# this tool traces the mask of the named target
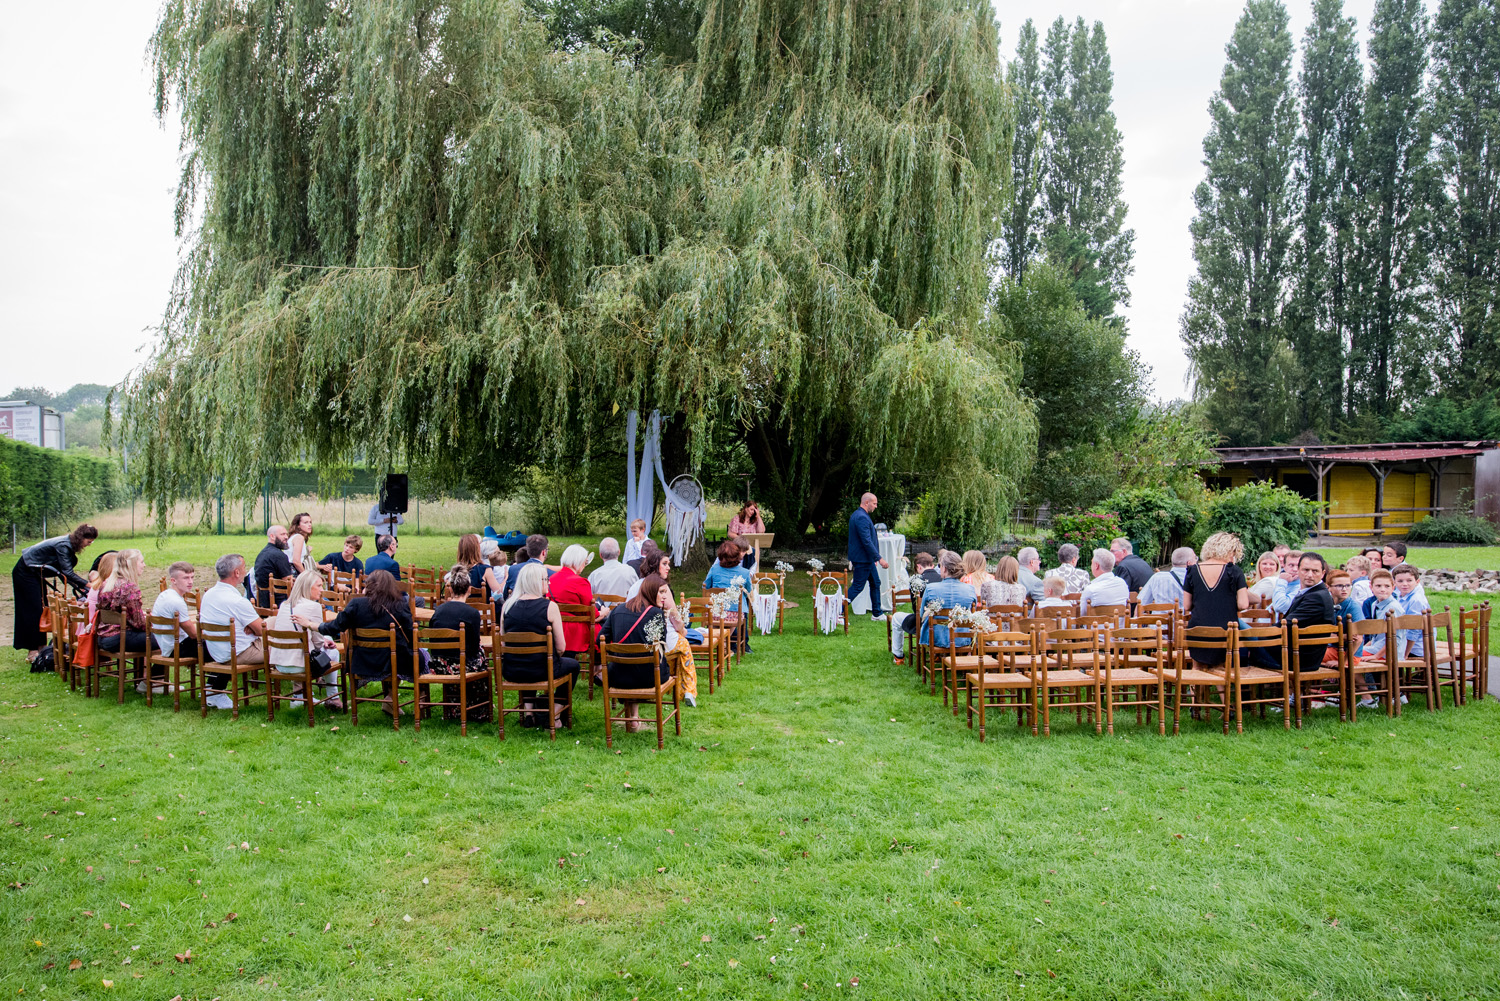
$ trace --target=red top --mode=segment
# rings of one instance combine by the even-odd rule
[[[566,566],[553,573],[549,579],[549,595],[553,601],[562,604],[587,605],[592,609],[593,595],[588,580]],[[581,651],[589,649],[594,629],[581,623],[563,622],[565,648],[569,651]]]

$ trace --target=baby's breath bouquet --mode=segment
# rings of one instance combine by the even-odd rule
[[[774,567],[775,571],[780,574],[786,574],[794,571],[794,566],[784,561],[777,561]]]
[[[710,602],[713,616],[717,619],[723,619],[727,614],[739,612],[741,605],[741,598],[744,593],[742,585],[736,584],[728,587],[722,591],[713,595]]]
[[[925,591],[928,582],[923,578],[919,576],[912,576],[908,582],[908,587],[911,593],[915,597],[920,597]]]
[[[825,565],[822,561],[815,558],[807,560],[807,564],[815,574],[821,573],[825,570]]]
[[[656,617],[649,620],[643,628],[643,634],[648,644],[656,648],[659,653],[665,653],[665,622],[664,617]]]
[[[986,609],[970,610],[959,607],[953,607],[948,613],[950,626],[956,628],[970,628],[976,633],[988,633],[995,632],[996,628],[990,618]]]

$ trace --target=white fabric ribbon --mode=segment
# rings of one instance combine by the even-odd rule
[[[766,593],[757,592],[753,595],[752,602],[755,623],[762,635],[769,635],[776,622],[776,615],[780,601],[779,592],[773,591]]]
[[[820,584],[815,594],[814,604],[816,621],[820,631],[825,634],[833,634],[841,623],[844,601],[843,588],[839,586],[831,593],[823,593]]]

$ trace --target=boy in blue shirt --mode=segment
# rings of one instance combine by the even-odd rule
[[[1395,584],[1395,599],[1399,605],[1398,615],[1419,615],[1430,610],[1430,605],[1418,588],[1418,571],[1413,567],[1404,563],[1394,568],[1392,574]],[[1424,640],[1424,629],[1405,629],[1397,631],[1397,659],[1419,659],[1425,657]]]

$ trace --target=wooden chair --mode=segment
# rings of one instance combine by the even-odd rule
[[[1268,626],[1276,624],[1276,615],[1270,608],[1257,608],[1253,607],[1239,611],[1239,618],[1246,623],[1252,625],[1264,625]]]
[[[1434,694],[1438,708],[1442,709],[1442,690],[1445,685],[1452,690],[1455,706],[1462,706],[1466,700],[1466,679],[1464,675],[1464,663],[1457,655],[1457,645],[1453,642],[1452,613],[1445,607],[1442,612],[1427,611],[1424,616],[1424,652],[1433,681]]]
[[[978,665],[966,675],[966,715],[969,728],[973,730],[976,713],[976,694],[980,742],[986,741],[986,710],[1016,711],[1018,727],[1029,718],[1033,735],[1037,734],[1036,713],[1036,698],[1037,634],[1027,631],[1000,631],[977,636]]]
[[[90,693],[88,681],[91,671],[77,664],[77,656],[79,637],[87,625],[88,613],[87,606],[80,602],[66,601],[65,606],[65,623],[64,640],[66,648],[63,664],[71,691],[76,691],[81,682],[84,686],[86,695]]]
[[[594,596],[595,601],[600,604],[606,606],[611,606],[623,603],[628,599],[624,596],[620,595],[597,593]]]
[[[1050,713],[1053,708],[1075,708],[1078,724],[1082,725],[1086,709],[1097,733],[1101,733],[1099,678],[1095,671],[1100,661],[1100,636],[1097,630],[1090,628],[1076,628],[1045,632],[1038,668],[1033,671],[1042,720],[1042,735],[1050,737]]]
[[[846,635],[849,631],[849,623],[852,616],[852,604],[848,596],[851,571],[825,571],[816,572],[814,576],[814,621],[813,626],[815,635],[821,633],[816,617],[816,598],[825,583],[831,582],[837,585],[838,591],[843,597],[840,613],[840,622]]]
[[[778,634],[782,634],[784,630],[784,612],[787,607],[798,607],[786,599],[786,573],[778,572],[756,571],[752,573],[752,593],[760,592],[759,586],[763,581],[773,583],[778,598],[777,611],[777,628]]]
[[[556,676],[552,634],[514,632],[497,634],[495,640],[495,688],[499,698],[499,737],[505,739],[505,716],[509,713],[521,714],[541,712],[536,708],[524,710],[523,693],[543,691],[547,702],[546,715],[549,737],[554,741],[561,724],[557,694],[567,688],[567,703],[570,707],[573,700],[572,675]],[[545,655],[546,677],[533,681],[514,682],[505,680],[503,674],[504,656],[528,657]],[[506,708],[506,691],[517,692],[517,707]]]
[[[603,682],[602,686],[606,712],[605,716],[606,746],[612,747],[613,723],[655,722],[659,750],[663,749],[666,720],[673,721],[676,735],[681,736],[680,711],[680,686],[675,675],[662,680],[661,659],[656,648],[645,644],[603,643],[602,665]],[[617,686],[610,681],[611,664],[617,665],[639,665],[650,669],[655,683],[647,688],[630,688]],[[655,719],[615,715],[614,706],[617,701],[622,705],[648,703],[656,705]],[[665,709],[664,696],[669,693],[671,697],[671,708],[669,712]]]
[[[1287,704],[1292,682],[1287,650],[1287,634],[1283,625],[1263,625],[1244,628],[1235,632],[1230,656],[1224,674],[1228,687],[1226,698],[1232,707],[1237,733],[1243,733],[1244,706],[1257,706],[1263,717],[1267,706],[1272,706],[1282,713],[1284,729],[1290,729],[1291,721]],[[1280,666],[1278,670],[1247,662],[1246,650],[1268,650]],[[1249,700],[1244,696],[1247,687],[1253,690]],[[1228,717],[1226,713],[1224,731],[1228,733]],[[1265,695],[1266,689],[1273,690],[1271,695]]]
[[[1123,625],[1128,622],[1131,615],[1129,604],[1119,604],[1115,605],[1092,605],[1086,614],[1093,617],[1109,617],[1116,625]]]
[[[268,603],[262,606],[263,610],[268,611],[274,614],[280,604],[289,598],[292,585],[295,581],[295,577],[269,577],[266,592]]]
[[[598,645],[594,606],[590,604],[573,604],[557,603],[563,624],[583,625],[592,639],[585,650],[567,650],[567,654],[579,660],[582,674],[587,675],[588,697],[592,702],[594,690],[594,670],[597,665],[597,651]]]
[[[1175,615],[1180,609],[1180,605],[1175,602],[1156,602],[1137,605],[1135,616],[1151,616],[1164,614]]]
[[[311,636],[303,629],[279,630],[269,628],[263,632],[262,640],[268,662],[266,674],[268,722],[273,722],[276,708],[279,703],[301,701],[307,710],[307,726],[315,727],[315,707],[331,700],[327,697],[317,698],[314,685],[333,671],[339,670],[339,666],[332,666],[325,672],[319,672],[312,658]],[[301,666],[300,674],[286,673],[270,663],[272,651],[283,651],[296,654]],[[283,695],[281,686],[284,681],[302,685],[301,697],[294,691]]]
[[[1027,618],[1027,610],[1025,605],[998,604],[988,606],[987,611],[992,621],[1006,630],[1018,629],[1020,620]]]
[[[1468,609],[1460,609],[1458,613],[1458,637],[1456,645],[1450,641],[1448,649],[1456,665],[1455,669],[1465,675],[1472,684],[1472,698],[1476,701],[1481,701],[1486,691],[1479,682],[1487,664],[1487,658],[1483,654],[1483,640],[1487,638],[1487,630],[1484,625],[1484,617],[1486,610],[1482,605]]]
[[[918,672],[921,676],[924,684],[928,684],[932,695],[937,695],[937,682],[941,667],[941,656],[946,647],[937,642],[938,629],[943,629],[945,636],[949,621],[948,609],[935,609],[928,613],[916,636],[921,652],[918,665]],[[922,642],[921,637],[923,628],[927,629],[927,639]]]
[[[153,669],[159,667],[168,672],[173,694],[173,712],[180,712],[183,686],[181,677],[184,666],[188,673],[188,688],[190,699],[196,697],[198,685],[198,656],[184,656],[181,651],[181,619],[176,613],[169,617],[148,615],[148,628],[152,639],[149,663]],[[161,648],[164,643],[169,646],[171,653],[162,653]]]
[[[1406,640],[1400,636],[1400,631],[1415,631],[1425,636],[1426,619],[1420,614],[1407,615],[1395,615],[1390,618],[1393,635],[1388,645],[1394,647],[1394,665],[1396,676],[1396,697],[1398,702],[1409,693],[1422,693],[1429,711],[1435,710],[1436,695],[1433,674],[1428,668],[1426,656],[1408,657],[1402,655]],[[1403,710],[1398,706],[1396,711],[1399,716]]]
[[[1491,616],[1492,610],[1490,602],[1486,601],[1479,606],[1480,617],[1475,638],[1478,651],[1475,655],[1476,671],[1473,677],[1473,696],[1476,701],[1482,701],[1488,692],[1488,676],[1489,672]]]
[[[1346,652],[1341,627],[1338,623],[1304,626],[1292,618],[1290,629],[1289,656],[1294,697],[1295,726],[1301,730],[1307,702],[1315,698],[1323,698],[1336,693],[1338,697],[1340,719],[1347,721],[1348,690],[1344,659]],[[1333,664],[1320,663],[1303,667],[1301,654],[1303,650],[1327,650],[1331,647],[1336,651],[1337,661]]]
[[[347,690],[346,706],[349,710],[351,726],[358,726],[358,708],[361,703],[376,703],[391,715],[393,728],[399,731],[402,704],[400,699],[399,650],[397,627],[393,621],[384,628],[362,628],[346,631],[344,635],[345,669],[343,676]],[[382,688],[389,688],[379,696],[360,696],[360,689],[370,682],[353,674],[354,652],[359,649],[382,650],[388,662],[388,675],[382,679]]]
[[[1358,699],[1366,695],[1379,695],[1383,699],[1388,717],[1399,712],[1399,701],[1393,689],[1395,639],[1388,619],[1370,619],[1347,623],[1345,627],[1346,660],[1349,670],[1348,690],[1350,694],[1348,717],[1351,722],[1357,721]],[[1386,642],[1379,660],[1361,660],[1358,653],[1369,636],[1384,635]],[[1381,679],[1373,689],[1359,689],[1359,677],[1372,675]]]
[[[1100,679],[1100,698],[1102,702],[1106,734],[1114,735],[1114,712],[1117,707],[1137,708],[1137,726],[1142,726],[1142,710],[1149,725],[1155,712],[1159,734],[1165,735],[1165,716],[1163,696],[1168,660],[1165,632],[1158,626],[1133,626],[1106,630],[1103,675]],[[1116,695],[1121,691],[1128,693],[1123,699]]]
[[[1232,710],[1222,667],[1216,671],[1204,667],[1190,656],[1192,650],[1213,650],[1219,653],[1223,663],[1229,663],[1233,655],[1233,647],[1238,631],[1219,627],[1199,626],[1183,628],[1174,649],[1173,670],[1168,682],[1172,685],[1174,717],[1173,736],[1180,733],[1181,712],[1185,705],[1195,717],[1201,710],[1209,719],[1215,711],[1228,715]],[[1206,693],[1212,689],[1224,690],[1224,698],[1218,704],[1207,700]],[[1193,694],[1200,691],[1204,693],[1204,698]]]
[[[1138,598],[1139,596],[1137,591],[1128,591],[1127,598],[1127,605],[1129,610],[1128,615],[1134,615],[1139,603]]]
[[[441,571],[429,567],[403,567],[403,576],[411,585],[410,592],[414,601],[417,596],[423,598],[429,608],[434,607],[441,601],[442,595]]]
[[[1050,629],[1070,628],[1072,620],[1076,618],[1078,614],[1077,605],[1071,606],[1037,606],[1033,617],[1034,621],[1045,621]]]
[[[327,572],[328,580],[328,590],[334,591],[344,594],[358,594],[363,592],[363,579],[361,574],[356,571],[341,571],[330,567]]]
[[[105,649],[102,639],[96,639],[95,655],[91,688],[96,698],[102,694],[102,682],[108,678],[118,682],[117,703],[122,704],[128,677],[133,667],[137,676],[143,673],[143,664],[149,657],[149,637],[146,646],[139,650],[128,649],[129,635],[126,613],[119,611],[99,609],[96,620],[96,630],[111,625],[119,626],[119,647],[114,653]],[[148,683],[146,687],[148,703],[151,698],[152,686]]]
[[[893,586],[892,595],[892,609],[887,612],[885,626],[886,624],[887,639],[886,648],[888,652],[894,647],[894,631],[898,626],[895,619],[895,612],[899,610],[900,604],[904,602],[910,605],[912,601],[912,596],[909,588],[897,589]]]
[[[340,592],[325,588],[319,601],[325,610],[333,612],[335,616],[344,609],[352,598],[358,595],[353,592]]]
[[[977,645],[978,632],[969,624],[955,624],[949,616],[947,634],[948,644],[939,649],[936,668],[942,674],[943,704],[950,705],[953,716],[958,716],[958,688],[965,680],[969,671],[984,668],[984,657]]]
[[[730,655],[729,637],[712,613],[711,599],[686,597],[679,607],[683,615],[685,628],[697,628],[704,633],[704,639],[699,642],[688,641],[694,663],[704,665],[709,681],[709,694],[713,693],[716,686],[722,686],[727,672],[727,665]]]
[[[750,600],[748,592],[743,592],[740,604],[740,612],[732,626],[727,619],[720,619],[719,624],[726,637],[733,655],[733,666],[739,666],[743,653],[748,649],[750,621],[751,617]],[[711,599],[728,589],[723,588],[704,588],[703,598]]]
[[[457,630],[418,626],[412,666],[416,695],[413,701],[415,731],[420,732],[423,710],[435,707],[440,711],[447,706],[457,707],[461,736],[466,736],[468,717],[474,704],[469,701],[469,686],[471,682],[490,679],[492,694],[495,687],[494,659],[487,660],[484,668],[472,669],[467,658],[467,626],[461,623]],[[443,673],[430,669],[435,658],[457,665],[455,673]],[[429,670],[423,672],[421,655],[424,650],[429,654]],[[435,701],[429,697],[433,685],[439,686],[441,697]],[[456,689],[457,699],[450,699],[446,691],[448,685]],[[490,704],[493,713],[493,697],[491,693]]]
[[[242,704],[247,706],[258,696],[253,690],[251,682],[266,669],[265,664],[241,664],[238,659],[238,651],[235,641],[235,627],[231,624],[218,624],[203,622],[200,617],[198,628],[198,672],[201,683],[199,690],[202,716],[206,718],[208,711],[208,698],[215,694],[226,694],[232,701],[232,718],[237,721]],[[214,661],[209,657],[208,646],[209,642],[224,643],[229,651],[229,660],[225,662]],[[214,677],[227,678],[227,685],[216,687]]]

